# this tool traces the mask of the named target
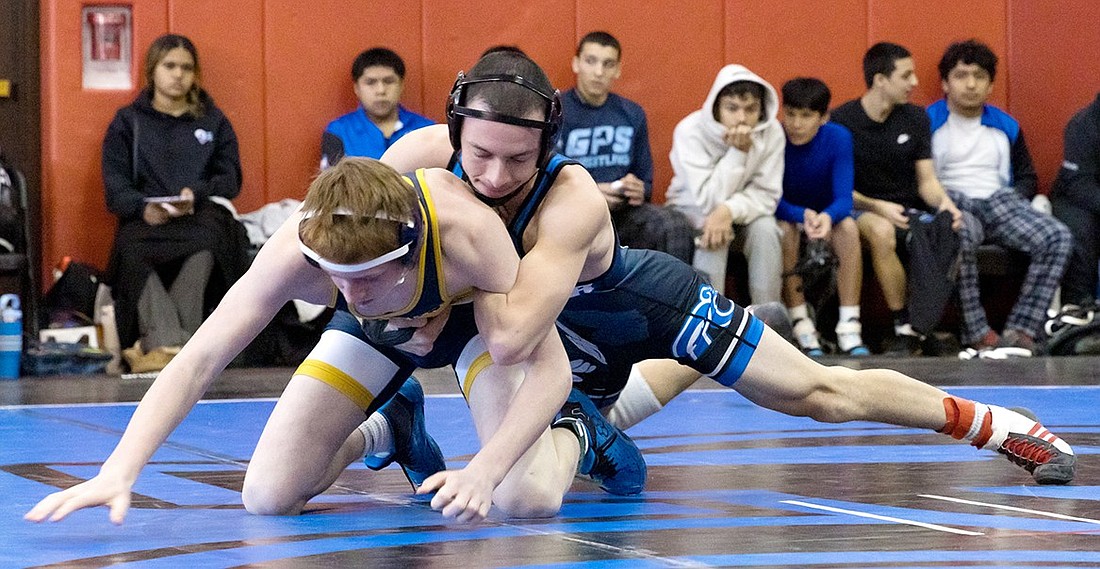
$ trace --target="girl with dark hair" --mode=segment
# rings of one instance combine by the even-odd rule
[[[107,272],[107,283],[112,286],[121,345],[134,347],[123,351],[132,371],[159,370],[196,330],[205,315],[246,268],[247,237],[227,209],[211,203],[211,198],[233,199],[241,190],[241,172],[237,139],[229,121],[201,86],[201,69],[195,45],[185,36],[169,34],[157,38],[149,47],[144,67],[145,87],[131,104],[119,110],[108,128],[103,144],[102,167],[107,208],[120,219]]]

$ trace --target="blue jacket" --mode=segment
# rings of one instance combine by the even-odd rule
[[[637,103],[613,93],[609,94],[605,103],[599,107],[593,107],[584,102],[573,88],[562,94],[563,120],[562,131],[556,150],[576,160],[589,171],[595,181],[600,183],[613,182],[631,173],[644,182],[646,201],[651,200],[653,167],[646,114]]]
[[[1003,131],[1007,135],[1010,145],[1011,178],[1010,182],[1021,196],[1027,199],[1034,197],[1038,189],[1038,178],[1019,123],[1006,112],[990,104],[984,104],[981,120],[982,125]],[[945,99],[940,99],[926,109],[929,116],[932,134],[945,124],[950,113]]]
[[[398,120],[401,125],[389,138],[384,137],[380,129],[370,120],[360,104],[355,110],[340,117],[329,123],[322,137],[322,149],[321,168],[335,163],[344,156],[358,156],[379,159],[394,142],[409,132],[436,123],[429,119],[399,106],[398,111]]]

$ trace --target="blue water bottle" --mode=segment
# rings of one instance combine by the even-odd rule
[[[22,349],[22,314],[19,297],[15,294],[5,294],[0,297],[0,379],[17,379],[20,375],[20,369]]]

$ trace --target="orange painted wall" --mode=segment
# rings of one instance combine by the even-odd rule
[[[656,171],[655,190],[660,197],[672,174],[667,160],[674,124],[701,104],[717,70],[726,62],[744,63],[777,86],[794,76],[815,75],[830,83],[836,104],[859,95],[863,89],[860,65],[863,50],[878,40],[897,41],[913,50],[921,83],[913,102],[925,105],[941,95],[935,66],[947,42],[976,36],[989,44],[1002,59],[993,99],[1020,119],[1028,136],[1044,189],[1049,187],[1061,159],[1061,131],[1070,114],[1093,99],[1100,83],[1100,4],[1092,1],[975,0],[970,2],[885,0],[696,0],[689,9],[664,0],[556,0],[508,2],[473,0],[459,5],[441,0],[349,2],[338,0],[187,0],[129,0],[135,15],[135,58],[139,63],[150,40],[169,31],[191,36],[200,50],[207,88],[233,122],[241,142],[245,186],[235,205],[243,212],[285,197],[300,197],[316,169],[321,131],[329,120],[355,106],[349,75],[352,58],[365,47],[387,44],[404,56],[408,69],[404,104],[441,121],[445,98],[458,70],[469,68],[484,48],[497,43],[517,44],[544,67],[553,82],[564,90],[573,83],[569,63],[578,37],[593,29],[607,29],[623,42],[623,76],[615,88],[642,104],[649,116]],[[104,267],[116,223],[103,204],[99,161],[102,136],[116,109],[128,103],[137,92],[84,91],[80,84],[80,9],[87,4],[126,4],[125,0],[46,0],[42,1],[43,267],[51,267],[64,254]]]
[[[1063,133],[1066,122],[1075,112],[1095,100],[1100,86],[1100,2],[1081,0],[1070,2],[1034,2],[1030,0],[1010,0],[1008,15],[1010,33],[1006,56],[1006,66],[1013,70],[999,86],[1009,92],[1011,111],[1024,126],[1041,181],[1047,189],[1052,182],[1062,161]]]

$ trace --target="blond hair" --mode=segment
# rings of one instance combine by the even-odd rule
[[[401,238],[402,230],[410,221],[418,225],[420,207],[418,197],[410,181],[385,164],[370,158],[345,157],[336,164],[320,173],[311,184],[302,207],[304,217],[299,226],[299,237],[304,244],[325,259],[342,264],[356,263],[379,257],[403,245]]]

